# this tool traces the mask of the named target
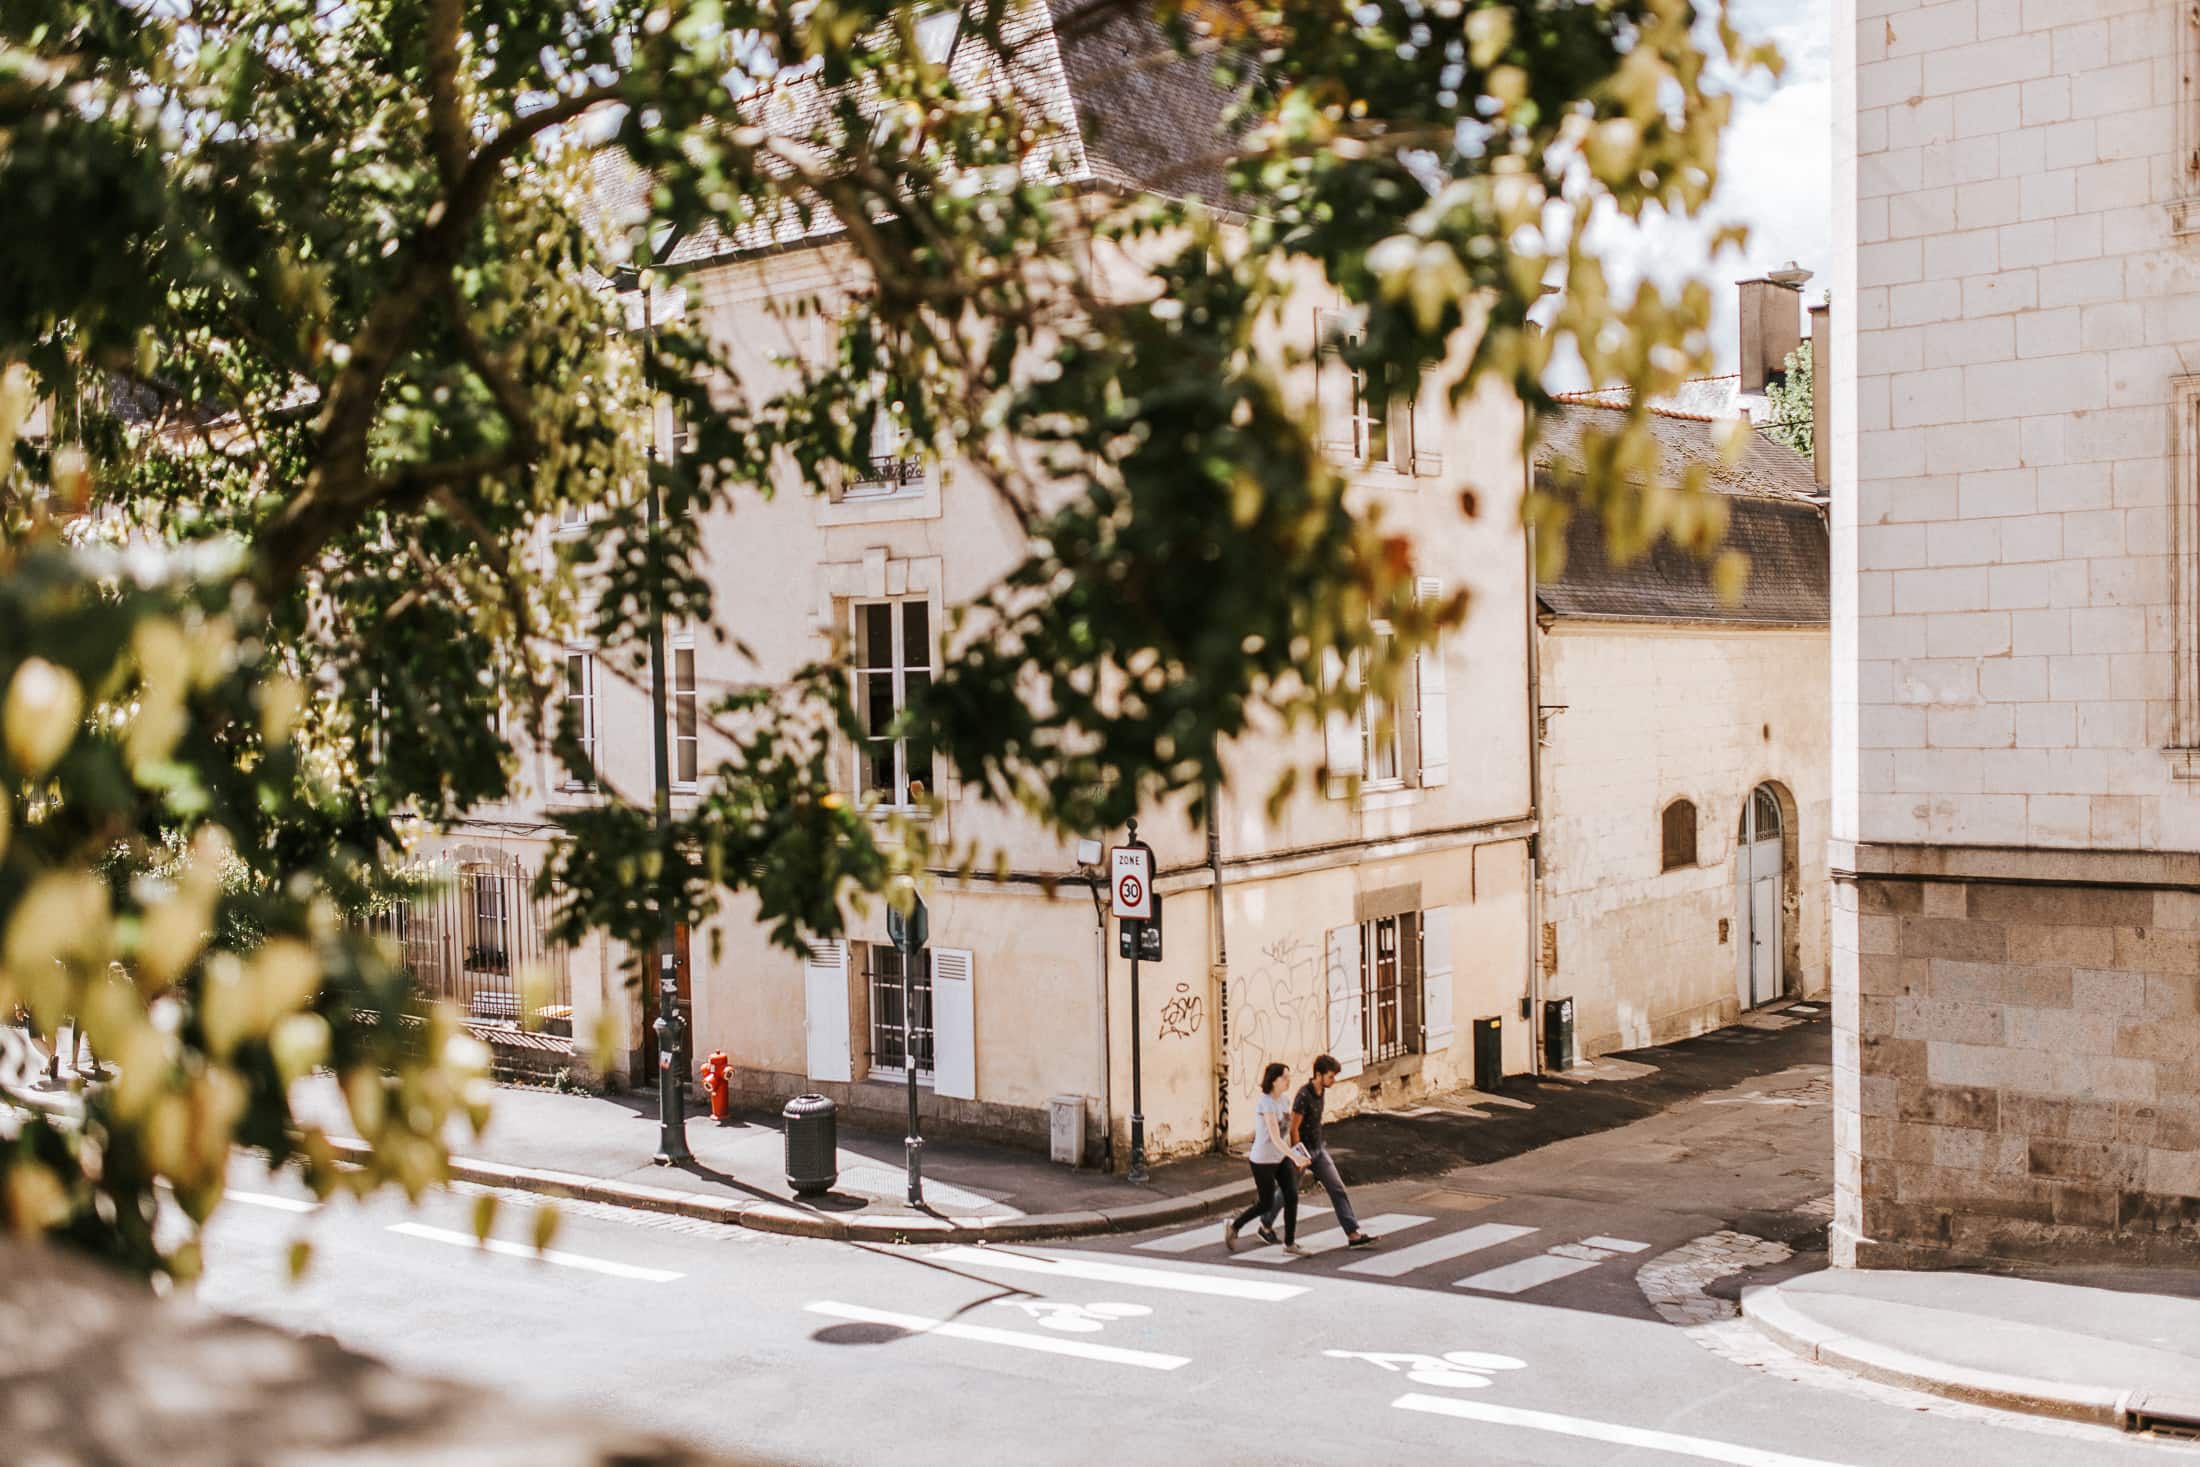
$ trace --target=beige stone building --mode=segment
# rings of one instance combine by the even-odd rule
[[[1357,719],[1236,747],[1211,832],[1166,809],[1148,812],[1139,833],[1155,847],[1165,911],[1166,957],[1145,966],[1137,1032],[1131,1028],[1129,974],[1083,880],[1075,845],[965,792],[950,769],[889,738],[841,750],[849,792],[886,810],[913,808],[916,781],[944,799],[934,843],[976,849],[1006,873],[977,880],[934,873],[928,960],[915,976],[914,1026],[904,1026],[901,967],[879,906],[850,910],[846,938],[816,943],[805,959],[774,946],[741,903],[681,945],[694,1055],[726,1049],[747,1100],[822,1090],[860,1118],[897,1119],[912,1048],[928,1126],[1044,1146],[1058,1098],[1083,1114],[1087,1157],[1126,1155],[1133,1042],[1140,1046],[1148,1152],[1159,1158],[1248,1137],[1258,1073],[1272,1059],[1303,1070],[1323,1050],[1346,1062],[1338,1108],[1402,1104],[1471,1079],[1474,1020],[1495,1020],[1501,1068],[1518,1073],[1534,1063],[1521,1008],[1530,983],[1527,593],[1519,529],[1519,405],[1499,394],[1439,414],[1434,390],[1413,403],[1373,404],[1340,363],[1327,359],[1299,383],[1359,497],[1415,538],[1426,597],[1469,591],[1475,609],[1463,631],[1420,657],[1394,707],[1368,695]],[[769,499],[746,493],[702,529],[721,631],[674,628],[669,643],[674,805],[684,804],[723,752],[696,710],[730,687],[786,682],[800,666],[845,650],[859,703],[881,728],[939,666],[948,612],[988,587],[1024,553],[1016,520],[966,466],[879,442],[872,477],[819,494],[791,478]],[[506,808],[479,811],[441,847],[464,871],[461,913],[480,924],[473,888],[497,865],[538,869],[548,811],[608,796],[646,800],[652,775],[648,688],[634,648],[567,648],[567,696],[586,717],[597,778],[575,779],[545,752],[529,752],[526,785]],[[836,237],[781,234],[751,239],[691,238],[672,256],[693,313],[728,352],[746,391],[767,392],[789,357],[825,348],[823,327],[789,320],[787,298],[845,291],[858,271]],[[1037,71],[1022,80],[1067,119],[1138,105],[1150,131],[1112,125],[1069,160],[1073,181],[1115,185],[1212,135],[1213,121],[1163,67],[1125,69],[1114,25],[1027,49]],[[629,1071],[650,1062],[621,953],[567,954],[575,1035],[608,1025]],[[1312,288],[1279,347],[1305,350],[1349,324]],[[1264,800],[1287,764],[1346,776],[1304,791],[1271,821]],[[1457,491],[1472,484],[1484,508],[1468,520]]]
[[[2200,378],[2200,130],[2200,31],[2189,8],[2146,0],[2060,0],[2053,4],[1843,0],[1836,12],[1834,203],[1838,322],[1834,348],[1834,837],[1838,1261],[1868,1266],[2084,1253],[2200,1259],[2200,595]]]
[[[1563,574],[1537,585],[1536,679],[1539,690],[1540,959],[1548,998],[1572,997],[1578,1054],[1664,1043],[1726,1024],[1753,1006],[1825,991],[1827,969],[1828,565],[1824,511],[1809,459],[1754,433],[1734,464],[1721,461],[1708,416],[1655,408],[1651,421],[1672,480],[1691,462],[1709,467],[1711,488],[1729,497],[1728,544],[1749,556],[1750,578],[1738,604],[1720,599],[1702,559],[1666,542],[1631,563],[1615,564],[1605,554],[1601,526],[1585,516],[1571,524]],[[1576,400],[1544,424],[1539,462],[1561,462],[1612,407]],[[1781,291],[1791,323],[1798,311],[1793,291]]]

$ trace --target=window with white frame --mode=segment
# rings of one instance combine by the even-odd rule
[[[902,731],[902,714],[928,690],[933,674],[933,646],[929,603],[923,598],[853,603],[854,697],[862,736],[856,754],[856,788],[864,800],[886,807],[905,808],[922,803],[930,791],[933,764],[928,748]]]
[[[1362,766],[1365,781],[1371,786],[1394,785],[1403,780],[1402,723],[1396,701],[1377,690],[1372,681],[1363,675],[1359,719],[1363,751]],[[1373,655],[1369,660],[1370,666],[1387,658],[1395,635],[1387,622],[1376,622],[1373,627]]]
[[[1356,466],[1385,467],[1405,476],[1441,473],[1440,457],[1416,443],[1417,384],[1373,372],[1349,360],[1364,338],[1345,312],[1318,312],[1317,402],[1323,445],[1343,460]]]
[[[696,787],[699,774],[699,707],[694,639],[690,633],[675,637],[670,647],[672,670],[668,713],[671,721],[668,737],[672,766],[671,777],[675,788],[692,789]]]
[[[1417,912],[1371,920],[1361,927],[1361,1005],[1364,1057],[1371,1064],[1421,1050],[1421,981],[1420,921]]]
[[[919,1079],[930,1078],[934,1072],[933,990],[929,948],[921,949],[910,959],[892,944],[870,943],[864,945],[870,1014],[870,1061],[873,1074],[907,1078],[908,1056],[913,1047]],[[907,971],[911,1022],[904,1024],[904,966],[911,961],[916,965]]]
[[[568,767],[565,789],[592,789],[596,781],[597,748],[596,659],[590,650],[570,647],[565,654],[564,729],[578,742],[583,759],[581,768]]]
[[[589,518],[587,506],[566,500],[560,500],[559,506],[558,531],[564,534],[575,533],[585,529]]]
[[[840,496],[844,499],[881,498],[923,491],[923,462],[895,413],[902,405],[891,389],[881,389],[874,413],[865,469],[850,480]]]

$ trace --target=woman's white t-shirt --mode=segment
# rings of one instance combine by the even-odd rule
[[[1289,1109],[1288,1103],[1276,1096],[1263,1094],[1256,1103],[1254,1139],[1249,1156],[1251,1163],[1272,1164],[1285,1161],[1285,1152],[1271,1138],[1268,1118],[1274,1117],[1276,1133],[1287,1137]]]

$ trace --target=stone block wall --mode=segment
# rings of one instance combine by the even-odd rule
[[[1835,926],[1853,935],[1854,980],[1836,983],[1837,1263],[1852,1266],[1920,1266],[2008,1259],[2200,1263],[2200,893],[2142,886],[2053,884],[1869,874],[1837,884]]]

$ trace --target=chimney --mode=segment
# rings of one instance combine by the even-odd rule
[[[1820,490],[1830,492],[1832,465],[1832,440],[1830,420],[1830,387],[1832,371],[1832,333],[1829,303],[1809,307],[1812,379],[1813,467],[1815,482]]]
[[[1801,342],[1798,306],[1802,285],[1811,278],[1811,273],[1792,263],[1761,278],[1738,282],[1739,304],[1739,391],[1745,395],[1763,394],[1769,381],[1783,380],[1786,358]]]

